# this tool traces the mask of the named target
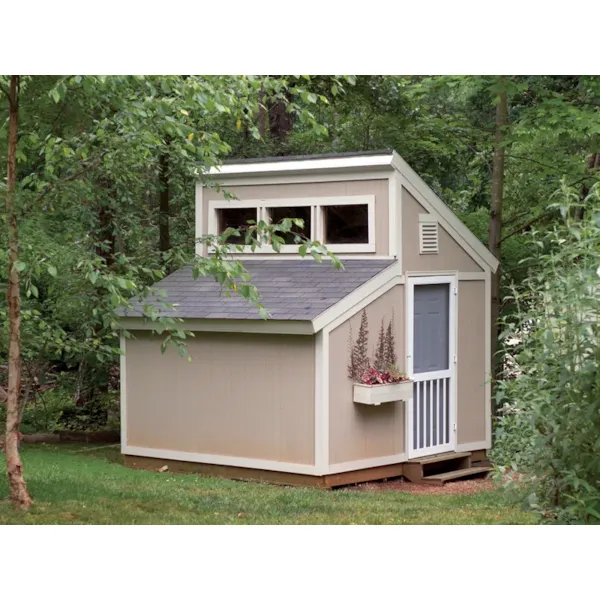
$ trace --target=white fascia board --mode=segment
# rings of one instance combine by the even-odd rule
[[[402,174],[406,181],[412,185],[434,209],[439,215],[448,225],[447,232],[464,248],[466,244],[483,261],[492,272],[496,272],[500,262],[494,256],[469,229],[436,194],[410,166],[401,156],[394,152],[392,156],[393,157],[392,164],[396,170]]]
[[[245,319],[213,319],[189,318],[175,324],[174,328],[186,331],[199,332],[221,332],[244,333],[275,334],[300,335],[313,335],[312,321]],[[120,319],[121,325],[127,330],[153,331],[159,323],[148,321],[140,317],[125,317]]]
[[[347,170],[384,167],[391,166],[393,154],[382,154],[380,155],[372,155],[345,157],[336,157],[317,159],[296,160],[252,163],[224,164],[219,167],[211,167],[207,174],[212,176],[253,175],[312,172],[326,170]]]
[[[378,274],[354,290],[318,316],[312,322],[315,334],[326,327],[366,299],[371,302],[376,298],[372,295],[379,291],[383,293],[387,291],[386,284],[397,278],[399,283],[402,276],[400,264],[396,261]]]

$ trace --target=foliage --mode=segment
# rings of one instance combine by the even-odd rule
[[[60,371],[83,373],[84,383],[69,388],[77,397],[79,386],[86,390],[83,403],[105,396],[112,366],[118,361],[121,329],[116,309],[130,308],[133,299],[142,301],[153,293],[152,284],[186,263],[193,263],[194,276],[208,275],[220,282],[228,293],[237,293],[258,307],[263,317],[269,316],[240,261],[230,260],[236,233],[199,240],[217,250],[210,258],[194,258],[194,180],[199,176],[209,185],[215,185],[205,173],[232,150],[223,137],[233,122],[235,131],[244,131],[257,147],[265,143],[258,130],[258,113],[261,100],[280,103],[294,117],[295,125],[317,137],[325,132],[312,113],[327,97],[311,92],[309,77],[188,77],[121,77],[21,77],[17,196],[21,250],[18,266],[23,286],[22,319],[23,359],[41,361]],[[171,250],[160,252],[158,239],[161,157],[167,153],[169,161],[169,186],[171,190]],[[185,341],[189,334],[181,329],[180,319],[162,316],[145,305],[144,316],[163,337],[163,348],[172,343],[185,355]],[[284,234],[303,225],[297,219],[275,224],[255,223],[265,242],[278,251]],[[299,252],[320,261],[326,258],[339,268],[340,263],[325,247],[300,235]],[[4,296],[0,300],[0,366],[5,362],[7,317]],[[0,104],[0,159],[6,161],[6,101]],[[6,281],[7,253],[0,248],[0,288]],[[329,78],[328,83],[341,93],[352,78]]]
[[[356,341],[353,341],[351,327],[349,332],[348,348],[349,352],[348,377],[354,381],[370,385],[399,382],[407,379],[404,373],[400,372],[396,366],[395,336],[394,329],[394,320],[393,315],[386,328],[382,317],[378,340],[375,349],[373,365],[368,357],[368,317],[364,308],[361,314],[361,323]]]
[[[356,341],[351,345],[350,352],[348,370],[348,374],[350,378],[356,381],[360,381],[360,376],[370,368],[370,360],[368,356],[368,319],[366,309],[363,309],[361,316],[361,321]]]
[[[23,291],[24,427],[56,428],[66,400],[91,407],[66,410],[80,426],[111,394],[111,377],[118,364],[120,326],[115,310],[150,296],[154,283],[184,264],[192,264],[194,277],[205,275],[219,280],[226,294],[239,294],[268,316],[257,289],[232,251],[248,241],[255,249],[266,243],[277,249],[292,233],[302,254],[339,265],[326,248],[303,236],[301,220],[289,219],[276,224],[250,223],[248,227],[199,240],[216,251],[205,258],[195,259],[193,179],[217,187],[205,173],[226,158],[394,148],[447,203],[486,245],[488,234],[494,103],[500,79],[488,76],[140,76],[83,76],[21,77],[16,203],[20,230],[19,268]],[[533,299],[532,282],[548,277],[548,256],[581,251],[572,222],[561,243],[554,228],[562,219],[552,195],[563,178],[568,186],[575,221],[584,216],[588,191],[600,180],[600,79],[592,76],[505,76],[502,83],[510,100],[510,130],[506,132],[506,166],[503,208],[501,310],[507,339],[545,330],[542,321],[523,322],[544,304]],[[500,390],[510,400],[495,430],[502,464],[526,462],[538,437],[527,408],[513,402],[520,383],[510,378]],[[187,335],[178,321],[145,307],[145,317],[162,336],[164,348],[173,344],[184,355]],[[350,330],[348,375],[355,381],[370,366],[367,352],[368,330],[357,332],[362,346],[353,352],[354,339]],[[393,349],[391,321],[376,343],[374,367],[396,364],[395,350],[384,357],[384,348]],[[0,368],[6,361],[7,321],[5,295],[0,293]],[[5,165],[7,140],[6,102],[0,102],[0,161]],[[44,391],[49,407],[40,407],[37,389],[48,384],[49,374],[64,374],[55,389]],[[158,239],[166,216],[170,232],[170,248],[162,249]],[[7,255],[0,247],[0,290],[6,287]],[[168,212],[161,212],[160,195],[166,188],[170,196]],[[523,370],[526,353],[507,357]],[[554,297],[570,306],[566,287]],[[5,236],[6,217],[0,208],[0,233]],[[542,247],[528,243],[534,227]],[[6,87],[7,79],[0,75],[0,88]],[[0,180],[0,194],[7,188]]]
[[[360,377],[360,382],[367,385],[375,385],[397,383],[405,381],[409,381],[409,379],[405,373],[398,370],[395,364],[383,369],[369,368]]]
[[[385,331],[383,319],[382,320],[379,335],[375,350],[375,354],[373,364],[374,369],[379,371],[384,369],[387,363],[385,353],[386,355],[386,331]]]
[[[384,344],[384,363],[389,368],[392,366],[397,364],[397,356],[395,348],[395,325],[394,314],[392,311],[392,316],[386,329]],[[383,325],[383,319],[382,321],[382,327]]]
[[[579,194],[570,188],[563,186],[559,200],[563,220],[547,233],[537,232],[530,235],[530,252],[536,267],[525,280],[521,289],[514,289],[514,299],[518,309],[514,322],[508,323],[505,335],[519,340],[511,357],[521,374],[500,381],[499,398],[504,406],[497,430],[494,457],[503,473],[508,469],[519,475],[519,491],[527,490],[527,503],[542,516],[563,522],[600,523],[600,378],[598,368],[600,357],[600,200],[597,186],[585,200],[586,209],[584,219],[573,218],[581,206]]]

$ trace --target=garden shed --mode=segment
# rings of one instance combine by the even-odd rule
[[[396,152],[376,152],[230,161],[212,173],[221,190],[196,183],[196,237],[262,219],[303,218],[307,235],[326,244],[343,261],[343,271],[300,255],[293,239],[276,254],[270,246],[240,255],[271,316],[266,321],[242,298],[224,296],[215,280],[203,276],[195,281],[189,268],[174,272],[157,285],[175,307],[168,313],[184,318],[183,327],[196,335],[187,342],[191,363],[171,349],[161,354],[161,339],[135,311],[124,315],[123,322],[134,338],[122,340],[121,380],[122,450],[128,465],[145,468],[162,466],[238,478],[255,478],[285,483],[331,486],[399,475],[435,483],[485,470],[486,451],[491,445],[490,349],[491,277],[499,262]],[[234,200],[225,199],[223,189],[236,196]],[[197,253],[208,252],[198,244]]]

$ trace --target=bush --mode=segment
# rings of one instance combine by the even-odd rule
[[[568,202],[561,209],[564,221],[543,237],[535,233],[530,236],[536,265],[514,296],[517,313],[506,326],[504,334],[519,340],[510,358],[521,373],[516,377],[499,382],[497,401],[503,406],[496,430],[495,448],[492,455],[501,473],[511,472],[520,474],[519,486],[513,486],[513,479],[507,484],[510,489],[525,491],[527,504],[544,518],[566,523],[600,522],[600,327],[600,205],[596,191],[587,199],[585,217],[580,220],[573,220],[574,204],[581,206],[569,191],[564,191]]]

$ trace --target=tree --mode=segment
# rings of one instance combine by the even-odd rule
[[[16,160],[18,137],[19,103],[19,94],[20,76],[14,75],[10,77],[8,90],[4,90],[7,97],[9,109],[9,123],[7,173],[6,212],[8,231],[8,276],[7,297],[9,316],[8,383],[6,402],[6,423],[5,450],[11,499],[15,507],[26,510],[30,507],[31,501],[23,475],[23,470],[19,450],[20,401],[21,389],[21,308],[19,262],[19,235],[16,200]]]
[[[6,413],[6,450],[12,502],[26,509],[30,505],[18,450],[23,358],[39,357],[59,365],[65,373],[80,373],[74,394],[86,405],[86,391],[106,387],[109,369],[120,354],[118,339],[122,329],[114,309],[131,306],[133,298],[143,299],[152,293],[153,283],[184,262],[194,262],[194,276],[206,275],[215,278],[227,293],[237,293],[256,306],[264,318],[269,315],[260,302],[260,295],[242,264],[231,255],[237,243],[228,236],[208,236],[200,241],[216,251],[208,257],[194,257],[194,230],[183,219],[173,234],[169,231],[169,250],[163,253],[156,243],[167,206],[148,206],[147,199],[157,197],[165,180],[179,210],[186,205],[193,213],[193,190],[189,182],[204,176],[205,169],[219,164],[232,147],[219,135],[233,120],[236,132],[245,126],[260,144],[256,123],[259,89],[269,101],[285,98],[287,109],[299,125],[317,130],[321,127],[309,109],[320,98],[307,95],[302,78],[288,78],[284,81],[253,77],[29,77],[25,88],[17,75],[0,84],[7,97],[9,117],[6,210],[9,242],[7,252],[0,252],[0,265],[6,261],[9,294],[6,313],[0,302],[0,318],[10,326],[0,328],[0,339],[9,329]],[[187,332],[179,330],[179,319],[160,316],[148,308],[143,310],[157,333],[164,334],[163,349],[173,343],[184,356]],[[261,239],[272,239],[276,250],[280,233],[300,224],[286,218],[281,224],[256,224]],[[339,268],[340,262],[323,246],[306,238],[298,250],[320,261],[326,256]],[[167,236],[163,228],[163,251]],[[5,132],[0,125],[0,140]],[[21,289],[25,306],[21,307]]]
[[[501,415],[496,432],[493,459],[506,485],[542,519],[568,523],[600,523],[600,462],[599,458],[600,404],[600,380],[598,368],[600,357],[600,289],[598,285],[600,248],[600,198],[597,184],[585,200],[586,209],[581,218],[573,213],[582,204],[578,187],[565,185],[555,197],[560,206],[560,221],[549,231],[534,231],[525,233],[532,267],[524,286],[512,288],[518,306],[517,315],[503,326],[517,342],[509,351],[513,375],[498,382],[498,397],[502,402]]]
[[[508,120],[508,103],[505,78],[501,77],[498,82],[494,144],[492,164],[489,240],[489,250],[500,262],[497,271],[492,274],[491,291],[491,353],[493,364],[493,380],[497,379],[502,369],[501,362],[497,357],[501,295],[501,256],[502,224],[502,212],[505,171],[505,151],[504,142]]]

